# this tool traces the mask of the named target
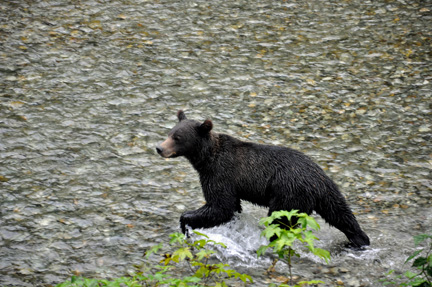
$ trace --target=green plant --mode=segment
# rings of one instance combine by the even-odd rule
[[[64,282],[56,285],[56,287],[97,287],[101,286],[112,287],[119,287],[123,286],[136,287],[144,286],[139,283],[139,279],[135,277],[122,277],[111,280],[101,279],[93,279],[75,276],[72,276],[70,280]]]
[[[412,266],[419,271],[416,272],[408,271],[401,275],[395,276],[400,281],[404,277],[406,278],[404,282],[389,281],[386,279],[379,280],[385,285],[393,284],[399,286],[409,286],[428,287],[432,287],[432,231],[430,235],[426,234],[422,234],[414,236],[414,240],[415,246],[421,245],[424,241],[428,241],[425,248],[422,248],[412,253],[406,260],[404,264],[408,263],[409,261],[413,261]],[[386,275],[388,276],[394,273],[394,270],[390,270]],[[420,255],[424,254],[424,256]]]
[[[319,230],[320,228],[319,224],[315,221],[315,219],[305,213],[299,213],[298,210],[293,210],[289,211],[278,211],[274,212],[268,217],[262,218],[260,221],[265,227],[261,235],[272,241],[267,245],[261,246],[257,251],[258,257],[265,253],[267,249],[271,248],[275,254],[277,254],[280,259],[286,260],[289,268],[289,284],[293,285],[292,272],[292,257],[295,256],[300,257],[299,253],[293,248],[294,242],[299,242],[306,246],[309,251],[323,259],[328,263],[330,259],[330,254],[328,251],[314,247],[314,241],[318,239],[308,227],[314,230]],[[323,281],[303,281],[294,286],[299,286],[307,284],[325,283]],[[275,259],[270,269],[272,269],[277,262]],[[288,285],[282,284],[281,286],[290,286]]]
[[[117,278],[112,280],[98,279],[91,279],[73,276],[70,280],[57,285],[56,287],[93,287],[106,286],[114,287],[127,286],[131,287],[146,286],[227,286],[224,279],[231,278],[242,280],[245,284],[254,282],[249,275],[239,273],[234,270],[228,268],[228,264],[210,262],[210,256],[216,252],[208,248],[211,246],[219,246],[226,248],[224,244],[211,240],[204,234],[194,231],[196,235],[203,237],[203,239],[192,241],[188,240],[182,233],[174,233],[170,235],[170,246],[175,249],[172,253],[160,252],[165,250],[161,243],[153,247],[145,253],[145,258],[149,260],[152,255],[159,254],[161,259],[159,264],[154,265],[148,262],[136,266],[137,272],[131,276]],[[181,278],[177,278],[179,273],[185,273],[185,271],[174,273],[175,268],[181,268],[181,265],[186,265],[188,275]]]
[[[206,248],[210,245],[218,245],[224,248],[227,248],[223,243],[219,243],[209,239],[207,235],[194,231],[193,232],[197,235],[203,237],[203,239],[192,241],[188,241],[182,233],[174,233],[170,235],[171,239],[169,243],[177,248],[172,254],[164,254],[164,258],[161,262],[166,266],[174,267],[169,265],[171,262],[178,263],[185,262],[193,275],[185,278],[191,283],[196,283],[200,282],[200,286],[208,286],[213,282],[217,286],[226,286],[224,279],[225,277],[239,279],[245,283],[249,282],[253,282],[252,278],[248,275],[239,273],[234,270],[228,268],[229,264],[217,263],[210,263],[209,259],[215,251]],[[176,286],[187,286],[185,285],[173,285]],[[151,254],[149,252],[147,256]]]

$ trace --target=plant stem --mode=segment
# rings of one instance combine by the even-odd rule
[[[429,284],[431,284],[432,283],[429,277],[427,271],[426,273],[425,267],[427,267],[428,265],[427,263],[426,266],[424,264],[422,267],[422,272],[426,279]],[[431,241],[431,245],[429,249],[426,254],[425,258],[428,258],[432,250],[432,243]]]
[[[270,266],[267,270],[267,272],[266,270],[267,274],[271,274],[271,273],[275,272],[275,267],[276,263],[280,260],[277,258],[275,258]]]
[[[191,260],[186,260],[187,262],[187,264],[192,273],[196,273],[196,270],[193,269],[191,264],[190,261]]]
[[[288,249],[288,265],[289,269],[290,281],[290,285],[293,285],[292,268],[291,261],[291,253],[292,249],[290,246]]]

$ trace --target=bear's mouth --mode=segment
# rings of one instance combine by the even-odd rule
[[[169,158],[174,157],[176,156],[176,152],[169,152],[168,150],[168,152],[159,146],[155,148],[157,149],[156,150],[159,155],[165,158]]]
[[[172,152],[172,153],[166,155],[162,153],[163,154],[159,154],[163,157],[166,158],[173,158],[178,156],[176,152]]]
[[[165,158],[171,158],[176,157],[178,156],[177,152],[173,149],[173,140],[169,138],[156,147],[156,150],[158,154]]]

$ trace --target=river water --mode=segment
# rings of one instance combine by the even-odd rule
[[[391,268],[400,272],[409,267],[402,263],[415,249],[411,236],[432,231],[432,51],[432,3],[428,1],[389,0],[303,1],[167,1],[126,0],[108,1],[15,0],[0,2],[0,286],[44,286],[59,283],[74,274],[92,277],[120,276],[134,269],[132,265],[141,262],[144,249],[160,242],[167,242],[167,235],[177,230],[180,213],[201,206],[203,199],[197,175],[185,159],[162,159],[154,149],[175,123],[177,109],[184,109],[189,117],[198,120],[212,118],[215,130],[246,140],[288,146],[301,150],[317,161],[339,185],[372,243],[364,252],[345,249],[345,235],[321,221],[320,246],[332,251],[332,260],[328,265],[306,254],[294,262],[294,274],[303,278],[324,280],[326,286],[379,286],[378,280]],[[203,231],[229,246],[219,257],[253,276],[257,286],[264,286],[287,274],[287,266],[279,262],[274,276],[264,275],[272,258],[255,259],[254,252],[262,243],[258,221],[267,211],[245,203],[243,214],[231,224]]]

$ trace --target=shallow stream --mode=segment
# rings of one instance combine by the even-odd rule
[[[343,234],[321,221],[320,247],[331,250],[332,260],[328,265],[306,254],[294,264],[294,273],[301,278],[324,280],[327,286],[380,286],[378,282],[389,269],[406,270],[405,260],[415,249],[411,236],[432,231],[432,5],[429,1],[380,0],[308,1],[145,1],[109,1],[7,0],[0,4],[0,286],[45,286],[62,282],[74,274],[92,277],[116,277],[133,270],[132,265],[141,261],[144,249],[167,240],[168,234],[178,230],[178,219],[182,212],[201,206],[203,199],[197,175],[185,159],[162,159],[154,149],[175,123],[177,109],[184,109],[190,119],[212,118],[215,132],[222,132],[250,141],[289,146],[309,154],[339,185],[372,243],[367,250],[360,252],[344,248],[346,240]],[[228,245],[220,258],[254,276],[256,287],[280,280],[287,272],[286,264],[278,263],[275,276],[264,275],[272,258],[255,259],[254,251],[263,243],[257,221],[268,211],[245,203],[244,212],[233,224],[203,231]]]

